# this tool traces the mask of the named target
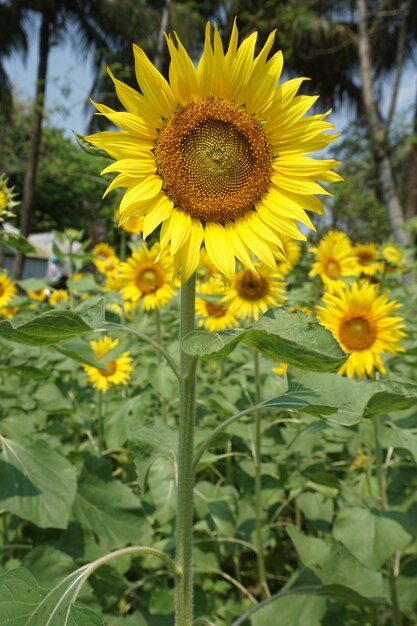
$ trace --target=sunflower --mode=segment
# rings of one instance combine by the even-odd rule
[[[85,137],[91,144],[104,150],[116,161],[101,172],[119,172],[105,193],[117,187],[127,188],[120,205],[121,223],[133,216],[144,216],[144,238],[162,223],[160,239],[162,252],[168,250],[174,257],[174,274],[182,267],[182,279],[187,281],[197,268],[203,241],[211,261],[229,282],[235,274],[236,257],[246,268],[254,270],[251,252],[273,270],[276,257],[283,257],[282,236],[303,240],[297,221],[314,228],[305,210],[323,214],[322,202],[315,195],[329,193],[316,181],[333,182],[342,178],[330,169],[339,163],[334,160],[316,160],[306,155],[325,147],[337,136],[322,133],[335,127],[325,120],[327,113],[304,117],[318,97],[295,96],[304,78],[293,79],[277,86],[283,66],[283,54],[278,52],[269,57],[276,33],[271,33],[259,54],[255,56],[257,34],[253,33],[238,46],[238,29],[234,23],[228,48],[225,54],[218,29],[207,24],[203,53],[196,67],[177,36],[167,36],[167,43],[170,55],[169,82],[157,71],[139,46],[134,46],[136,76],[140,89],[140,93],[115,78],[109,70],[118,98],[127,111],[117,112],[102,104],[95,104],[99,113],[121,128],[122,132],[106,131]]]
[[[230,312],[242,319],[248,319],[257,320],[261,314],[273,306],[276,306],[283,303],[286,299],[284,293],[285,284],[281,280],[281,274],[277,271],[271,270],[268,266],[261,264],[256,264],[253,271],[245,268],[237,273],[231,285],[227,290],[222,302],[230,304]]]
[[[160,254],[160,246],[158,242],[149,249],[144,245],[140,247],[138,251],[134,251],[131,257],[125,262],[120,265],[118,276],[122,286],[120,291],[123,299],[136,303],[145,310],[158,309],[170,302],[178,286],[178,281],[173,280],[173,259],[169,254],[165,253]]]
[[[106,392],[110,386],[119,384],[126,385],[133,369],[132,364],[132,357],[128,351],[123,352],[119,357],[105,361],[104,356],[118,347],[120,341],[117,339],[112,340],[109,336],[105,336],[96,341],[90,341],[90,344],[95,354],[95,360],[99,361],[107,367],[107,370],[102,370],[90,365],[83,364],[82,366],[87,375],[88,380],[94,388],[102,392]]]
[[[324,236],[323,236],[317,247],[311,247],[310,251],[314,253],[316,257],[309,274],[310,276],[319,275],[326,286],[343,277],[352,276],[356,276],[359,271],[357,260],[350,241],[348,237],[345,233],[338,231],[330,231]]]
[[[402,330],[405,320],[401,317],[392,315],[401,305],[395,301],[388,302],[388,293],[378,294],[378,287],[368,282],[360,283],[355,282],[350,286],[345,283],[340,282],[338,288],[331,293],[326,293],[323,298],[323,305],[317,307],[317,316],[319,320],[327,329],[331,331],[342,347],[350,356],[338,372],[352,378],[356,373],[360,378],[365,375],[372,376],[375,369],[385,374],[386,370],[382,362],[381,354],[385,352],[394,354],[405,349],[397,342],[406,335]]]
[[[283,247],[285,254],[285,259],[277,259],[276,264],[276,269],[280,272],[284,278],[288,273],[295,265],[299,259],[301,254],[301,249],[299,244],[297,241],[284,237],[282,239]]]
[[[124,221],[121,225],[122,229],[131,234],[139,234],[143,232],[143,224],[144,220],[143,216],[136,217],[132,216]]]
[[[3,317],[7,319],[12,319],[17,312],[18,312],[20,307],[14,306],[16,307],[6,306],[4,307],[0,307],[0,317]]]
[[[8,275],[6,271],[0,273],[0,308],[7,306],[11,300],[15,297],[17,292],[15,283]]]
[[[278,366],[272,368],[272,371],[276,374],[280,376],[285,376],[287,373],[288,368],[288,364],[284,362],[279,362]]]
[[[27,291],[27,296],[30,298],[39,302],[43,302],[46,299],[47,295],[46,289],[43,287],[37,290],[31,290]]]
[[[67,291],[66,290],[58,289],[51,293],[50,297],[49,298],[49,304],[53,306],[55,306],[60,303],[64,303],[68,301],[69,299],[69,295]]]
[[[238,321],[234,314],[229,309],[226,303],[220,301],[224,295],[225,291],[222,281],[212,276],[207,282],[200,285],[198,291],[203,297],[196,297],[196,314],[202,318],[198,322],[198,326],[202,327],[211,332],[215,332],[238,326]]]
[[[120,261],[114,249],[108,244],[103,242],[96,245],[92,250],[93,258],[92,260],[97,269],[100,273],[105,275],[110,274],[116,272]]]
[[[383,265],[378,260],[378,252],[376,244],[372,243],[363,244],[359,243],[354,246],[353,251],[356,256],[360,271],[362,273],[368,276],[373,276],[377,273],[383,271]]]
[[[19,205],[19,202],[15,200],[16,194],[14,191],[14,187],[10,187],[8,184],[8,179],[4,172],[0,176],[0,225],[5,219],[10,218],[15,216],[14,208]]]
[[[384,262],[385,267],[385,271],[390,272],[394,270],[404,271],[404,257],[403,252],[397,245],[391,244],[386,244],[381,247],[381,256]]]

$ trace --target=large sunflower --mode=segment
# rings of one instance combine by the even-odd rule
[[[383,352],[395,354],[405,349],[398,342],[406,335],[402,330],[405,320],[401,317],[392,315],[401,305],[395,301],[388,302],[388,293],[378,294],[378,287],[367,282],[360,284],[356,282],[350,286],[341,281],[332,293],[326,293],[323,298],[323,305],[317,307],[317,317],[324,326],[331,331],[342,347],[350,356],[340,369],[339,373],[352,377],[356,374],[362,378],[365,374],[371,377],[376,369],[383,373],[387,373],[380,356]]]
[[[11,300],[16,296],[17,291],[16,286],[14,282],[8,275],[6,271],[0,273],[0,307],[4,307],[8,305]]]
[[[314,194],[328,194],[317,181],[334,182],[341,177],[330,170],[338,163],[334,160],[316,160],[305,155],[326,147],[336,136],[322,133],[334,127],[324,119],[328,113],[304,117],[317,98],[312,96],[295,96],[304,78],[294,79],[277,86],[283,66],[282,52],[278,52],[269,57],[275,34],[271,33],[259,55],[255,56],[257,34],[253,33],[238,46],[238,30],[234,24],[226,54],[218,30],[207,24],[203,54],[196,68],[177,36],[167,36],[170,58],[169,83],[151,63],[141,48],[134,46],[136,76],[140,89],[140,93],[115,78],[109,70],[119,99],[127,112],[116,112],[101,103],[95,105],[99,112],[121,128],[122,132],[105,131],[85,138],[92,144],[105,150],[116,161],[101,172],[119,172],[105,193],[117,187],[127,187],[120,205],[121,223],[133,216],[144,216],[144,238],[161,224],[161,251],[169,250],[175,260],[174,273],[181,268],[184,282],[196,271],[203,242],[210,258],[225,278],[232,280],[237,257],[246,268],[254,270],[251,252],[271,268],[275,268],[275,257],[284,257],[281,236],[304,240],[297,222],[313,227],[306,210],[323,213],[322,203]]]
[[[105,356],[110,353],[114,353],[114,350],[119,346],[119,339],[112,340],[109,336],[105,336],[96,341],[90,341],[90,344],[94,351],[95,355],[95,360],[103,362],[108,370],[102,370],[86,364],[82,366],[87,375],[88,381],[92,384],[94,388],[102,392],[106,392],[111,385],[126,385],[133,369],[132,364],[132,357],[128,351],[123,352],[120,356],[115,356],[106,361]]]
[[[157,242],[149,250],[146,245],[142,245],[138,251],[134,251],[131,257],[125,262],[120,264],[118,278],[122,286],[121,294],[124,299],[138,304],[145,310],[158,309],[170,302],[179,283],[173,279],[173,258],[166,253],[160,254],[160,246]]]
[[[276,306],[283,303],[286,299],[285,290],[285,285],[282,281],[282,275],[278,270],[273,271],[264,264],[256,264],[253,271],[245,268],[236,274],[230,288],[226,290],[226,293],[222,301],[229,304],[230,312],[242,319],[246,319],[257,320],[261,314],[273,306]]]

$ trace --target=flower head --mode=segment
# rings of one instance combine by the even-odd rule
[[[106,275],[114,273],[117,271],[120,261],[114,249],[108,243],[103,242],[98,244],[93,248],[92,252],[93,256],[92,260],[98,271],[102,274]]]
[[[355,245],[353,249],[356,256],[361,273],[369,276],[373,276],[377,273],[383,271],[383,265],[378,260],[378,252],[376,244],[371,243],[363,244],[360,243]]]
[[[319,182],[339,181],[341,177],[330,170],[338,163],[334,160],[315,160],[307,155],[328,145],[336,136],[322,133],[334,127],[324,120],[327,114],[303,117],[317,98],[295,95],[304,79],[293,79],[276,87],[284,64],[281,51],[269,56],[276,35],[272,32],[259,54],[255,57],[256,33],[252,34],[238,46],[238,29],[233,25],[229,46],[225,53],[217,27],[207,24],[203,54],[196,67],[178,37],[167,36],[170,58],[169,83],[151,63],[141,48],[134,46],[135,66],[140,93],[129,87],[110,74],[120,101],[127,111],[117,112],[104,105],[96,104],[97,110],[120,128],[122,132],[105,131],[85,138],[92,144],[105,150],[115,161],[101,173],[120,172],[107,188],[126,187],[120,206],[120,224],[133,216],[144,216],[143,234],[145,238],[161,224],[161,252],[168,251],[174,256],[174,274],[181,269],[183,280],[188,280],[198,266],[202,244],[219,272],[230,282],[235,274],[237,258],[248,269],[254,271],[252,254],[271,268],[275,268],[275,258],[284,258],[282,236],[303,240],[297,221],[313,228],[305,210],[323,213],[322,204],[315,194],[327,194]]]
[[[89,365],[83,364],[83,368],[87,375],[88,381],[92,384],[94,388],[102,392],[106,392],[111,385],[126,385],[133,369],[132,364],[132,357],[128,351],[123,352],[120,356],[114,356],[107,361],[105,358],[107,354],[114,351],[119,346],[119,340],[105,336],[96,341],[91,341],[90,344],[94,351],[96,361],[100,361],[108,369],[104,370]]]
[[[123,299],[137,303],[144,310],[158,309],[170,302],[178,285],[178,281],[173,280],[173,258],[166,253],[160,255],[160,246],[157,242],[149,250],[146,245],[142,245],[138,251],[134,251],[129,259],[120,265],[118,279],[122,287],[120,291]]]
[[[323,298],[323,305],[317,307],[317,316],[319,320],[327,329],[331,331],[342,347],[350,356],[340,369],[339,373],[352,377],[356,374],[360,377],[366,375],[373,376],[375,368],[382,373],[387,373],[380,356],[384,352],[393,354],[405,350],[398,342],[406,335],[402,330],[404,326],[404,318],[392,315],[401,305],[395,301],[388,302],[388,293],[378,294],[378,286],[365,282],[361,284],[356,282],[350,286],[341,281],[332,293],[326,293]]]
[[[242,319],[248,319],[257,320],[261,314],[273,306],[276,306],[283,303],[286,298],[284,291],[285,285],[282,281],[282,276],[280,272],[272,270],[264,264],[258,264],[254,268],[255,272],[245,268],[237,273],[229,289],[227,289],[223,301],[229,304],[231,313]]]
[[[53,306],[55,306],[60,303],[64,303],[68,301],[69,299],[69,295],[67,291],[65,290],[59,289],[52,292],[49,298],[49,303]]]
[[[320,239],[319,246],[310,248],[310,251],[315,254],[316,260],[313,262],[310,276],[319,275],[327,286],[333,282],[343,277],[352,276],[357,275],[359,270],[356,257],[349,239],[345,233],[338,231],[330,231]]]
[[[222,301],[225,291],[222,281],[219,278],[213,277],[204,283],[199,284],[198,291],[199,295],[196,299],[196,312],[199,317],[198,326],[202,327],[211,332],[216,332],[231,328],[238,326],[238,321],[235,315],[230,311],[230,307],[226,303]]]
[[[0,307],[4,307],[8,305],[11,300],[16,296],[17,291],[16,286],[14,282],[8,275],[6,271],[0,273]]]
[[[8,179],[4,172],[0,176],[0,225],[5,219],[10,218],[15,216],[14,208],[19,205],[19,202],[15,200],[16,194],[14,191],[14,187],[10,187],[8,183]]]

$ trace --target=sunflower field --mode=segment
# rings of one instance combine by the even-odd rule
[[[241,41],[235,21],[225,49],[216,26],[207,25],[201,57],[195,66],[179,38],[167,36],[170,64],[166,80],[140,47],[133,46],[138,91],[109,73],[122,110],[95,103],[98,112],[117,127],[77,138],[79,143],[99,164],[105,158],[106,193],[120,193],[113,234],[93,246],[83,231],[66,228],[54,252],[66,278],[63,284],[51,278],[14,279],[9,271],[0,268],[0,622],[10,626],[403,626],[417,624],[417,320],[416,247],[396,240],[353,242],[347,233],[329,226],[316,235],[316,225],[326,217],[321,198],[343,184],[336,159],[316,157],[337,138],[326,113],[310,114],[316,97],[297,94],[303,79],[282,80],[283,54],[272,53],[274,34],[255,52],[256,34]],[[27,254],[32,249],[27,240],[2,227],[19,209],[18,196],[6,176],[0,177],[0,244]]]

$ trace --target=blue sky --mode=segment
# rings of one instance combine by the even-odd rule
[[[47,97],[46,101],[49,112],[49,123],[56,127],[64,129],[66,136],[72,137],[72,129],[81,134],[85,134],[88,118],[85,112],[86,101],[92,84],[93,77],[91,59],[83,59],[78,55],[69,42],[65,41],[51,50],[48,72]],[[19,56],[15,55],[6,61],[6,67],[13,81],[16,94],[24,100],[32,100],[34,96],[37,61],[37,29],[35,29],[34,36],[30,38],[31,44],[25,64]],[[409,66],[404,74],[401,83],[398,101],[397,110],[404,110],[412,106],[415,101],[416,93],[415,66]],[[333,112],[330,119],[335,125],[338,131],[342,131],[348,122],[345,113]]]

